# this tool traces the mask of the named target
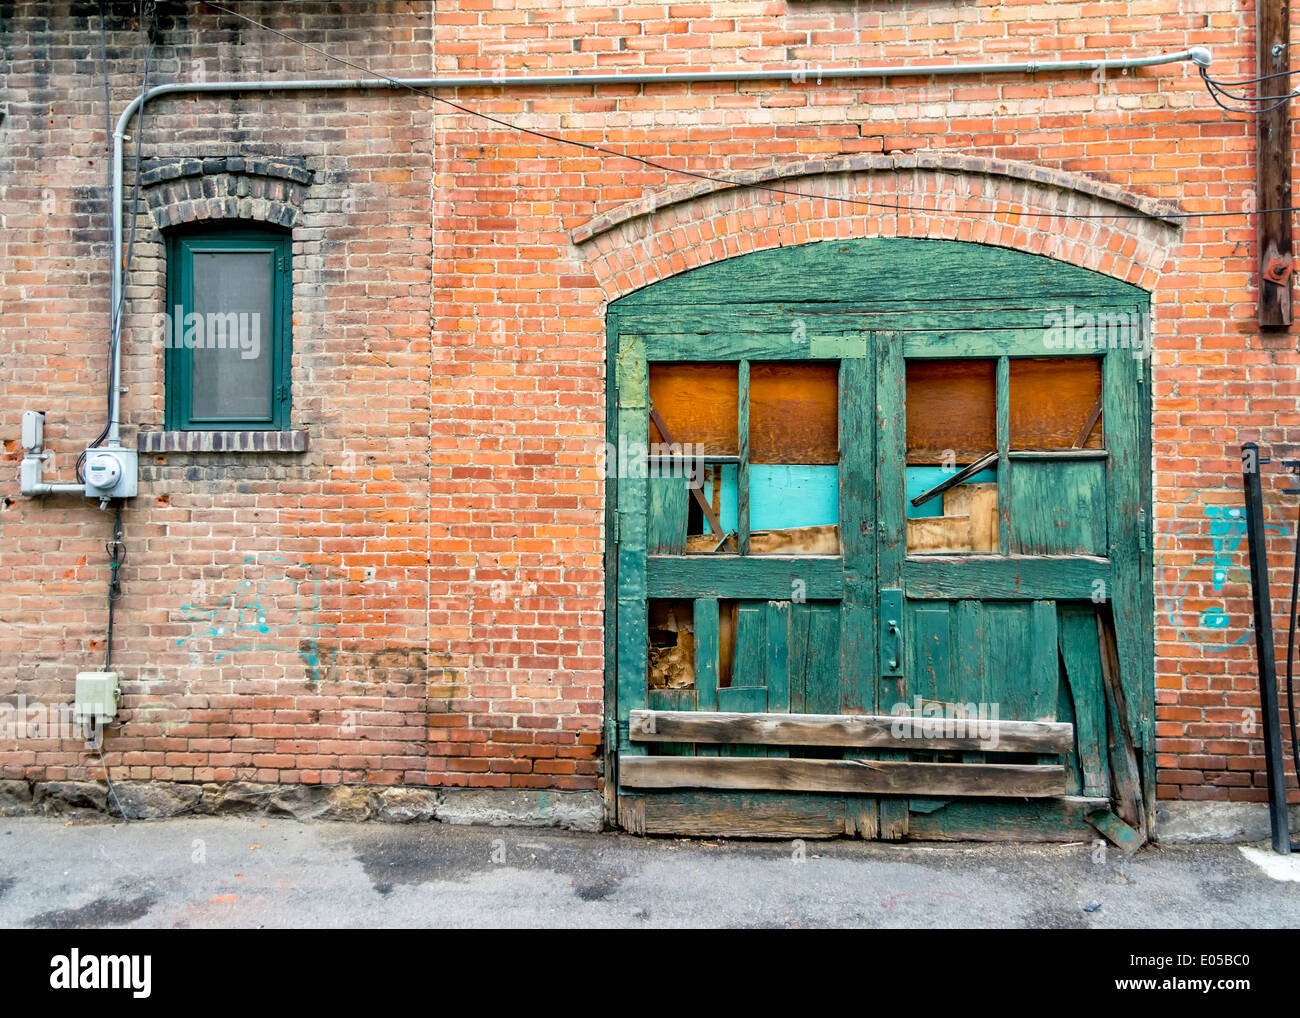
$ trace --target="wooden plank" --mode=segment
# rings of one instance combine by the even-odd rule
[[[737,404],[737,376],[735,364],[656,363],[649,366],[649,396],[670,430],[672,438],[665,438],[655,423],[651,423],[649,440],[656,443],[663,442],[689,443],[701,447],[711,456],[738,455]]]
[[[863,294],[872,294],[874,304],[906,309],[938,303],[944,295],[998,296],[1002,306],[1031,307],[1043,303],[1078,306],[1085,297],[1127,297],[1131,301],[1142,298],[1139,288],[1084,269],[1009,248],[927,239],[873,237],[853,240],[836,240],[767,250],[719,262],[674,276],[618,300],[614,308],[641,309],[651,307],[685,308],[700,304],[727,305],[742,300],[770,305],[769,315],[784,322],[785,345],[790,348],[790,303],[819,302],[835,305],[863,306]],[[1014,298],[1005,282],[1014,280]]]
[[[839,520],[839,469],[836,465],[755,464],[749,468],[749,505],[752,554],[754,532],[759,531],[837,525]]]
[[[854,618],[845,611],[845,640],[849,639],[849,628],[879,634],[879,589],[903,589],[903,565],[906,554],[905,476],[907,459],[907,367],[902,334],[895,332],[875,333],[876,449],[876,579],[871,594],[866,589],[871,583],[870,575],[862,575],[861,610]],[[885,668],[875,668],[875,660],[862,663],[877,675],[870,709],[879,714],[891,711],[895,704],[906,702],[910,696],[905,675]],[[909,814],[905,800],[881,799],[877,805],[879,837],[895,841],[908,835]],[[869,529],[869,507],[859,506],[858,512]],[[883,750],[876,755],[884,759],[902,755]]]
[[[1154,612],[1144,610],[1144,588],[1150,589],[1151,575],[1144,570],[1142,554],[1151,528],[1151,506],[1144,501],[1142,476],[1151,474],[1151,459],[1143,459],[1142,433],[1149,430],[1149,388],[1142,380],[1142,362],[1123,350],[1106,355],[1103,366],[1104,425],[1109,456],[1107,463],[1107,533],[1112,572],[1110,583],[1103,590],[1111,610],[1118,653],[1117,673],[1125,695],[1128,727],[1135,750],[1154,755],[1154,684],[1152,676]],[[1145,415],[1139,420],[1139,407]]]
[[[888,760],[855,760],[657,757],[641,756],[623,760],[621,778],[622,787],[637,789],[702,788],[728,790],[757,790],[890,795],[1013,797],[1036,798],[1058,796],[1064,793],[1065,770],[1058,766],[995,764],[949,764]]]
[[[647,479],[648,500],[646,525],[647,529],[647,550],[649,554],[666,555],[677,555],[685,553],[688,510],[688,492],[686,479],[679,477],[652,477]]]
[[[648,489],[646,478],[629,475],[620,479],[618,508],[619,524],[617,604],[619,637],[617,648],[617,718],[620,754],[632,755],[644,752],[644,747],[632,744],[627,738],[626,729],[629,710],[644,708],[646,703],[649,647],[645,556]],[[648,377],[642,337],[621,334],[617,368],[619,436],[631,446],[646,442],[648,431]]]
[[[767,687],[762,685],[749,685],[737,686],[719,687],[717,694],[720,712],[727,713],[762,713],[767,710],[768,696]]]
[[[1003,356],[997,360],[996,407],[996,447],[998,455],[997,475],[998,503],[998,548],[1001,555],[1010,554],[1010,516],[1011,506],[1009,450],[1010,446],[1010,414],[1009,357]]]
[[[1106,463],[1102,460],[1047,460],[1031,461],[1020,459],[1010,464],[1010,549],[1013,554],[1055,554],[1104,556],[1108,553],[1106,499]]]
[[[781,713],[790,711],[791,691],[789,653],[790,645],[790,601],[770,601],[765,605],[764,614],[766,641],[766,666],[765,675],[768,692],[768,710],[774,712]]]
[[[644,573],[647,595],[651,597],[702,597],[772,599],[789,599],[793,591],[801,591],[808,600],[838,600],[844,591],[844,568],[839,558],[787,556],[740,557],[720,556],[650,557],[644,561]]]
[[[1095,613],[1092,608],[1062,605],[1060,609],[1059,648],[1072,701],[1075,720],[1075,748],[1083,784],[1083,795],[1108,798],[1110,790],[1106,742],[1106,707]]]
[[[1100,357],[1082,358],[1076,357],[1025,358],[1012,358],[1009,367],[1009,436],[1011,449],[1067,449],[1079,446],[1102,447],[1102,434],[1095,426],[1100,416],[1092,417],[1091,412],[1102,397],[1102,366]]]
[[[750,366],[748,359],[739,362],[738,412],[739,452],[738,477],[738,527],[737,531],[738,553],[742,556],[748,555],[750,550]]]
[[[1086,820],[1087,814],[1107,807],[1107,801],[1103,799],[1064,796],[1056,798],[1017,802],[982,800],[956,800],[937,810],[922,815],[912,814],[910,836],[917,840],[1040,843],[1086,842],[1092,840],[1094,833]]]
[[[1110,561],[1102,558],[1079,556],[986,557],[971,555],[959,557],[924,556],[908,559],[903,570],[905,588],[909,597],[924,598],[995,600],[1028,600],[1033,599],[1086,600],[1094,596],[1096,581],[1107,583],[1111,577]]]
[[[811,527],[785,528],[776,530],[751,532],[750,555],[770,554],[781,555],[840,555],[841,549],[838,525],[831,524]]]
[[[995,362],[990,360],[913,360],[906,365],[906,463],[913,464],[951,465],[972,463],[996,447],[995,380]]]
[[[925,731],[930,719],[914,719],[911,728],[898,715],[836,715],[687,711],[671,712],[645,710],[632,713],[630,724],[631,738],[637,741],[681,741],[730,744],[749,743],[940,751],[985,750],[1001,752],[1066,753],[1074,741],[1071,725],[1054,722],[986,720],[979,723],[990,736],[988,741],[973,733],[944,735]]]
[[[1087,815],[1088,823],[1108,840],[1122,850],[1125,855],[1134,855],[1142,846],[1144,839],[1140,833],[1124,822],[1108,810],[1099,810]]]
[[[717,696],[719,665],[719,604],[715,598],[696,598],[693,604],[693,618],[695,642],[695,683],[697,695],[697,709],[703,711],[717,710]]]
[[[904,613],[907,629],[904,642],[907,661],[906,672],[909,697],[955,704],[960,696],[952,678],[951,637],[951,617],[948,602],[924,602],[908,601]]]
[[[1053,721],[1057,718],[1060,672],[1058,641],[1058,619],[1055,601],[1041,600],[1033,603],[1029,613],[1030,668],[1024,713],[1015,716],[1042,721]]]
[[[1281,329],[1292,324],[1292,235],[1293,231],[1291,161],[1290,103],[1286,100],[1292,79],[1284,76],[1289,67],[1290,10],[1288,0],[1260,0],[1256,5],[1256,76],[1276,75],[1246,88],[1255,95],[1281,97],[1261,104],[1262,111],[1255,116],[1256,140],[1256,192],[1259,211],[1256,215],[1258,275],[1258,322],[1260,329]]]
[[[777,839],[834,837],[854,832],[845,829],[845,797],[825,795],[793,795],[771,792],[661,791],[646,795],[634,793],[620,796],[620,824],[626,815],[638,824],[632,833],[700,837],[769,838]]]
[[[1137,830],[1145,841],[1147,831],[1139,768],[1137,763],[1120,674],[1120,659],[1113,623],[1107,611],[1097,612],[1097,624],[1100,646],[1101,670],[1107,705],[1108,754],[1115,811],[1122,820]]]
[[[840,467],[839,518],[846,523],[841,529],[844,570],[848,580],[841,591],[842,601],[836,622],[841,628],[832,641],[826,629],[831,619],[814,619],[814,640],[812,648],[827,647],[824,659],[816,651],[810,676],[817,693],[809,696],[811,709],[870,711],[876,710],[876,634],[875,629],[877,528],[864,524],[876,490],[876,416],[874,359],[857,358],[840,361],[839,443],[843,458]],[[832,699],[830,682],[835,681],[839,689]],[[809,589],[804,596],[812,600],[815,596]],[[832,645],[838,654],[829,654]]]
[[[839,463],[838,402],[838,365],[833,363],[767,363],[750,365],[750,459],[753,464],[834,464]]]
[[[1057,714],[1057,721],[1074,726],[1076,722],[1073,702],[1064,668],[1060,669]],[[1066,790],[1069,795],[1081,795],[1084,786],[1081,768],[1075,748],[1072,744],[1065,756],[1063,762],[1067,770]],[[1047,762],[1040,757],[1038,763]]]
[[[812,713],[834,713],[841,710],[843,693],[842,684],[842,656],[840,644],[843,637],[841,618],[843,607],[838,605],[818,605],[810,607],[808,614],[808,633],[805,666],[805,698],[802,710]]]

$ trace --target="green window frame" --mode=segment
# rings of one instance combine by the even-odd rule
[[[291,390],[291,239],[287,231],[241,227],[214,227],[171,235],[167,238],[167,309],[169,328],[165,349],[165,426],[168,430],[205,431],[288,430],[290,425]],[[271,259],[271,328],[261,328],[261,342],[270,341],[269,401],[269,412],[264,416],[214,415],[198,416],[195,411],[193,351],[181,341],[187,316],[195,310],[195,255],[205,253],[266,253]]]

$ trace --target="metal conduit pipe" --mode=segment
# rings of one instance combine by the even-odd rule
[[[1207,47],[1198,46],[1172,53],[1140,57],[923,65],[907,64],[851,67],[754,70],[750,71],[570,74],[405,78],[326,79],[171,83],[152,87],[133,98],[120,115],[113,134],[111,275],[110,280],[110,331],[114,356],[111,371],[111,408],[107,445],[120,445],[121,304],[123,289],[123,171],[125,132],[131,118],[151,99],[171,94],[341,90],[392,88],[435,89],[729,83],[838,79],[916,77],[967,74],[1001,74],[1082,71],[1118,71],[1190,61],[1202,68],[1210,66],[1211,54]]]

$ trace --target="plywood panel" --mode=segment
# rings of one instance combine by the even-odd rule
[[[839,462],[838,435],[838,365],[834,363],[755,363],[750,365],[750,434],[751,462],[758,464],[834,464]]]
[[[675,364],[652,364],[649,368],[649,395],[676,442],[703,446],[707,455],[738,455],[737,409],[738,405],[738,380],[736,366],[732,364],[679,363]],[[652,422],[648,433],[651,442],[665,441]]]
[[[963,466],[996,449],[995,404],[995,362],[990,360],[909,360],[906,366],[906,442],[908,463]]]
[[[1010,362],[1010,446],[1012,450],[1070,448],[1075,446],[1081,431],[1102,393],[1101,360],[1093,357],[1063,357],[1059,358],[1013,358]],[[1082,448],[1102,448],[1102,424],[1098,419]]]

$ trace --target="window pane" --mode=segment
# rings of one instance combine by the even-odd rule
[[[192,417],[201,420],[263,420],[272,417],[273,252],[252,252],[194,252],[193,257],[193,312],[197,315],[195,343],[191,353]],[[188,347],[191,322],[186,323]]]
[[[736,364],[682,364],[651,364],[649,371],[650,398],[670,432],[673,443],[692,444],[694,455],[735,456],[738,452],[738,374]],[[649,428],[649,438],[652,444],[666,441],[652,421]]]
[[[1100,358],[1088,357],[1012,359],[1010,363],[1009,386],[1010,446],[1012,450],[1087,448],[1100,449],[1103,444],[1101,413],[1102,369]]]

